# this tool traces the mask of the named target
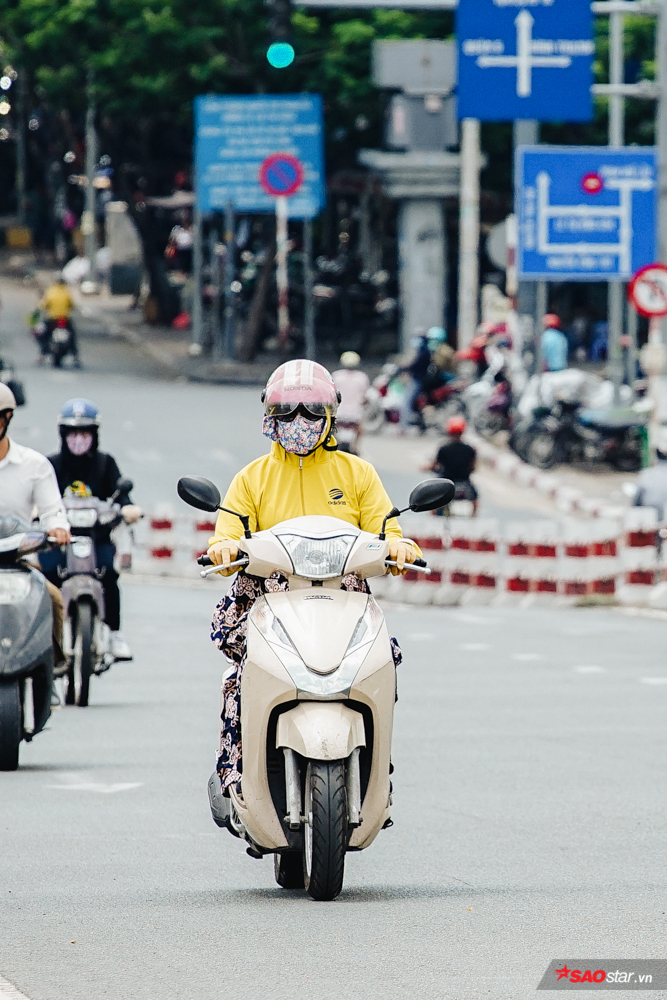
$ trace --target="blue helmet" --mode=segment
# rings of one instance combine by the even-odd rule
[[[100,422],[99,417],[99,411],[93,402],[84,398],[75,398],[66,402],[61,409],[58,419],[58,424],[59,428],[88,428],[99,427]]]

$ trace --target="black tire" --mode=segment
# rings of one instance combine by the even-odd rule
[[[558,450],[555,438],[550,433],[538,431],[530,436],[526,444],[526,459],[529,463],[537,468],[544,470],[551,468],[558,462]]]
[[[334,900],[342,890],[344,874],[344,862],[348,839],[347,805],[344,762],[310,761],[307,768],[305,786],[305,809],[303,869],[305,888],[313,899],[320,901]]]
[[[88,707],[90,678],[93,671],[93,656],[92,652],[94,619],[92,605],[86,601],[80,601],[76,607],[76,615],[72,623],[73,652],[67,675],[68,681],[66,699],[66,704],[75,705],[82,707]]]
[[[303,854],[300,852],[285,852],[274,854],[274,873],[277,884],[286,889],[304,889],[304,869]]]
[[[21,690],[18,680],[0,683],[0,771],[16,771],[19,764],[19,748],[22,735],[22,719]]]
[[[621,445],[613,457],[613,465],[618,471],[627,473],[641,471],[642,463],[642,457],[641,444],[639,439],[630,439]]]

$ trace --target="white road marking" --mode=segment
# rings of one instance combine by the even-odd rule
[[[607,669],[600,666],[594,665],[584,665],[582,666],[577,666],[573,668],[574,671],[583,674],[594,674],[606,672],[604,671]]]
[[[29,998],[12,984],[1,976],[0,977],[0,996],[1,1000],[29,1000]]]
[[[490,649],[492,647],[488,644],[484,643],[459,643],[459,648],[464,651],[485,651]]]
[[[526,662],[531,661],[535,661],[544,659],[543,654],[533,653],[516,653],[512,654],[512,658],[518,661]]]
[[[143,782],[126,782],[104,783],[93,779],[84,773],[68,772],[56,775],[62,784],[46,785],[48,789],[82,791],[105,794],[111,794],[143,786]]]
[[[650,677],[644,677],[639,679],[641,683],[655,686],[660,685],[667,685],[667,676],[654,676]]]

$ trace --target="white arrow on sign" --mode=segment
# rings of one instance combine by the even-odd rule
[[[127,782],[105,783],[94,780],[84,773],[66,772],[57,776],[63,783],[56,785],[48,785],[47,788],[61,790],[82,791],[105,794],[111,794],[143,786],[143,782]]]
[[[515,19],[517,41],[516,46],[517,56],[501,55],[483,55],[477,58],[477,65],[482,68],[503,67],[516,67],[517,73],[516,92],[519,97],[529,97],[532,92],[532,71],[533,67],[546,68],[568,68],[572,62],[571,56],[555,56],[534,54],[536,48],[540,50],[546,43],[547,47],[555,45],[551,40],[533,40],[532,35],[534,19],[528,10],[523,9]]]

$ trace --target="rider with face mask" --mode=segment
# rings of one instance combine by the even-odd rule
[[[99,414],[96,405],[87,399],[72,399],[64,405],[59,415],[58,424],[61,440],[60,452],[48,457],[55,471],[61,495],[93,496],[106,501],[114,494],[121,475],[113,456],[98,450]],[[120,595],[118,585],[118,575],[114,567],[115,547],[111,540],[110,531],[98,530],[96,545],[97,566],[105,571],[101,579],[104,590],[105,606],[105,620],[111,632],[110,651],[116,660],[131,660],[132,655],[120,629]],[[58,567],[65,564],[64,554],[58,551],[45,553],[39,556],[43,571],[49,580],[59,586]],[[120,505],[125,523],[133,523],[141,517],[142,509],[131,503],[128,493],[121,493],[116,499]]]
[[[263,434],[273,442],[270,452],[246,466],[232,481],[222,506],[248,516],[251,531],[265,530],[284,520],[307,515],[334,516],[375,534],[380,532],[383,519],[393,506],[373,466],[356,456],[338,451],[333,435],[339,399],[333,379],[326,369],[312,361],[296,360],[281,365],[271,376],[262,397],[264,405]],[[223,690],[222,734],[217,768],[224,792],[241,778],[239,683],[245,657],[245,643],[248,613],[254,601],[264,593],[288,589],[287,579],[276,573],[266,581],[240,572],[225,598],[217,605],[212,626],[212,640],[237,666],[225,679]],[[214,564],[228,567],[238,556],[238,540],[244,531],[240,519],[221,510],[208,554]],[[421,554],[413,541],[403,538],[397,521],[389,520],[387,527],[390,557],[397,565],[391,571],[399,575]],[[367,591],[367,583],[351,574],[342,579],[342,589]],[[398,646],[393,641],[395,662],[400,661]]]

